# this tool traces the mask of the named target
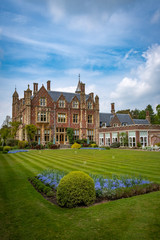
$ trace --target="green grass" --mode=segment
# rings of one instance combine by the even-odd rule
[[[160,183],[160,152],[144,152],[129,150],[120,150],[113,149],[109,151],[87,150],[70,150],[65,150],[31,151],[27,153],[5,154],[0,154],[0,240],[11,240],[54,239],[86,240],[113,239],[121,240],[130,239],[146,239],[160,239],[160,192],[155,192],[144,195],[109,202],[87,208],[63,209],[45,200],[33,187],[27,180],[29,176],[34,176],[46,168],[53,168],[61,170],[81,170],[90,173],[108,175],[110,178],[112,174],[130,174],[141,175],[153,181]]]

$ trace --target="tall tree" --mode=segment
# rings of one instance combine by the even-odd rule
[[[19,125],[22,123],[18,122],[14,121],[16,122],[12,122],[10,123],[12,127],[11,132],[12,137],[15,138],[16,136],[16,135]]]
[[[149,113],[152,125],[154,122],[154,117],[155,117],[153,109],[151,105],[150,104],[146,107],[145,112],[148,111],[149,111]]]

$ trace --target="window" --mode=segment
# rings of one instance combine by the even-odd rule
[[[73,123],[78,123],[78,114],[73,114]]]
[[[40,122],[47,122],[48,120],[48,116],[46,112],[38,112],[37,117],[37,121]]]
[[[79,129],[75,129],[74,132],[74,140],[80,139],[79,138]]]
[[[148,135],[147,131],[140,131],[140,142],[142,146],[147,146],[148,144]]]
[[[110,133],[106,133],[105,136],[105,144],[106,146],[110,146]]]
[[[44,98],[40,98],[40,106],[46,106],[46,99]]]
[[[88,102],[88,109],[92,109],[93,107],[92,102]]]
[[[40,129],[37,129],[35,133],[35,141],[38,142],[39,142],[40,136]]]
[[[135,147],[136,145],[136,133],[131,131],[128,133],[129,139],[129,147]]]
[[[79,106],[79,105],[78,101],[73,101],[72,105],[74,109],[75,108],[78,108]]]
[[[45,142],[49,142],[49,140],[50,130],[45,130]]]
[[[118,133],[114,132],[116,133],[112,133],[112,143],[119,141],[118,140]]]
[[[104,135],[103,134],[99,134],[99,145],[102,146],[104,145]]]
[[[59,100],[59,107],[63,108],[64,106],[65,108],[65,100]]]
[[[58,122],[61,123],[65,123],[66,121],[66,114],[60,114],[59,112],[58,117]]]
[[[92,115],[88,115],[88,123],[92,123],[93,122]]]
[[[123,126],[127,126],[127,123],[123,122],[122,125]]]
[[[88,132],[88,139],[91,141],[93,141],[94,133],[93,129],[89,129]]]
[[[118,127],[118,125],[119,124],[115,123],[114,122],[113,127]]]

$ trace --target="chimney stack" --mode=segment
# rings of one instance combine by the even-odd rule
[[[115,114],[115,103],[111,103],[111,113],[114,114]]]
[[[35,95],[38,91],[38,83],[33,83],[33,95]]]
[[[84,93],[85,95],[85,84],[81,82],[81,93]]]
[[[49,79],[47,82],[47,91],[50,91],[50,85],[51,81]]]
[[[150,124],[150,117],[148,109],[146,112],[146,121],[147,119]]]

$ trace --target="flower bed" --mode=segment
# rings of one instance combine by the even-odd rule
[[[81,149],[94,150],[107,150],[105,148],[93,147],[95,148],[91,147],[85,147],[83,148],[83,147],[79,149]]]
[[[132,177],[127,175],[125,176],[119,176],[113,175],[111,179],[104,177],[101,175],[96,175],[90,174],[90,176],[93,180],[95,185],[96,201],[94,202],[100,202],[106,200],[115,200],[117,199],[130,197],[154,191],[156,191],[160,190],[160,185],[156,183],[151,182],[145,179],[140,176],[138,177],[132,176]],[[51,188],[51,189],[54,193],[54,198],[53,200],[53,196],[49,199],[47,195],[46,195],[48,200],[50,200],[55,203],[57,203],[56,200],[56,191],[61,179],[68,173],[66,172],[53,169],[48,169],[46,170],[45,170],[41,173],[37,175],[36,179],[37,179],[46,186]],[[41,188],[39,192],[43,193],[43,188]],[[44,191],[43,195],[44,197],[45,193]],[[37,186],[36,189],[38,190]]]
[[[13,153],[24,152],[28,152],[28,150],[23,150],[19,149],[21,150],[11,150],[7,152],[9,153]]]

